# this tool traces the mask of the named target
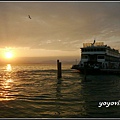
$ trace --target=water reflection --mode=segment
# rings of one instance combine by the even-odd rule
[[[12,67],[11,64],[7,64],[6,69],[6,71],[11,72],[12,71]]]
[[[54,113],[58,116],[56,117],[60,117],[61,112],[59,111],[61,111],[60,108],[60,101],[62,96],[61,95],[61,79],[58,79],[56,90],[56,99],[57,97],[56,104],[57,102],[56,107],[56,113]]]
[[[119,76],[113,75],[93,75],[95,76],[90,75],[88,76],[87,77],[87,81],[83,82],[82,85],[83,86],[82,89],[83,98],[85,102],[85,104],[86,116],[89,117],[95,118],[96,116],[96,118],[100,117],[105,118],[109,116],[110,117],[114,117],[119,116],[120,112],[120,111],[119,107],[117,107],[113,105],[115,107],[109,107],[109,109],[106,107],[102,107],[100,110],[99,106],[98,108],[99,102],[103,101],[102,102],[118,101],[120,97],[119,91],[120,89],[120,87],[116,87],[120,85],[119,79],[120,80]]]
[[[1,88],[0,89],[1,89],[0,92],[0,101],[9,100],[13,100],[13,98],[9,96],[12,96],[10,94],[10,90],[11,90],[13,85],[12,72],[12,66],[9,64],[7,64],[5,68],[6,68],[4,71],[4,72],[1,78],[0,83]]]

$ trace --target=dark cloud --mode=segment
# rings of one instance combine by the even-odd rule
[[[13,2],[5,3],[1,2],[0,5],[0,38],[1,42],[0,46],[6,46],[8,45],[16,47],[30,47],[31,49],[35,49],[35,48],[39,49],[66,50],[74,50],[79,49],[81,43],[88,41],[88,42],[92,42],[94,38],[95,38],[100,41],[107,41],[111,43],[115,40],[119,42],[120,34],[119,35],[120,27],[120,13],[119,15],[120,7],[120,3],[118,2],[63,2],[48,2],[50,3],[44,2],[18,2]],[[30,14],[32,19],[28,19],[28,14]],[[111,38],[115,38],[112,42]],[[117,46],[117,42],[113,42],[116,44]]]

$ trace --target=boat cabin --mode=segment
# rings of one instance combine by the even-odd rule
[[[80,64],[79,62],[80,67],[84,67],[86,64],[88,67],[101,68],[119,68],[120,66],[120,54],[118,50],[113,49],[109,46],[103,44],[105,43],[101,42],[95,42],[95,41],[92,43],[83,43],[83,47],[81,49],[81,59]]]

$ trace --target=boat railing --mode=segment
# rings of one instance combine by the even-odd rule
[[[104,46],[104,42],[95,42],[97,43],[92,44],[94,43],[83,43],[83,47],[87,47],[96,46]]]

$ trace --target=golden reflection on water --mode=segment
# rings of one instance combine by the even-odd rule
[[[6,69],[6,71],[11,72],[12,71],[12,67],[11,64],[7,64]]]
[[[10,91],[12,88],[13,83],[13,79],[11,78],[12,76],[11,77],[12,68],[11,64],[7,64],[5,68],[6,68],[4,71],[3,75],[1,79],[1,86],[0,90],[1,88],[0,93],[0,101],[3,101],[8,100],[6,101],[11,100],[12,100],[14,99],[10,97]]]

